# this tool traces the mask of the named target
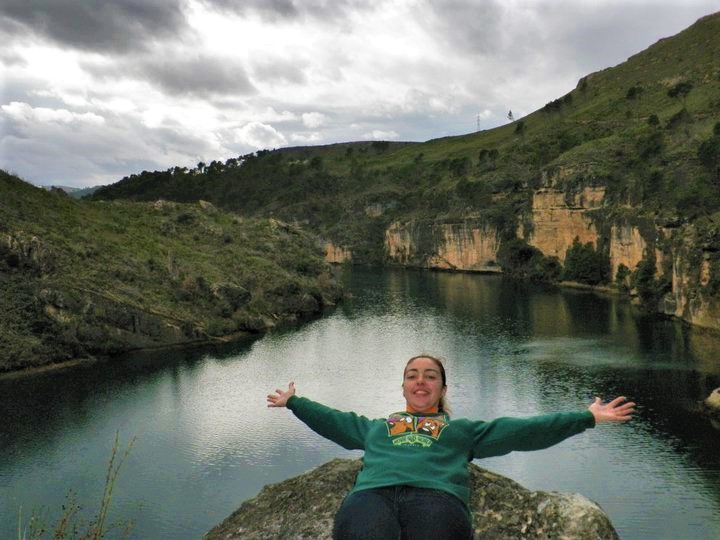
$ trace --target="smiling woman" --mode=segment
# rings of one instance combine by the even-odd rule
[[[267,397],[269,407],[287,407],[316,433],[348,449],[364,449],[363,468],[357,476],[355,485],[343,502],[335,518],[333,537],[339,539],[411,539],[472,538],[472,525],[468,507],[469,495],[467,463],[473,459],[503,455],[515,450],[526,451],[547,448],[602,422],[620,422],[630,420],[635,404],[620,397],[605,405],[598,397],[585,411],[564,412],[524,418],[499,418],[489,422],[450,418],[444,398],[447,389],[445,368],[439,358],[424,354],[410,358],[405,367],[402,386],[407,410],[390,414],[387,418],[371,420],[351,412],[342,412],[295,395],[295,385],[291,382],[287,390],[278,389]]]

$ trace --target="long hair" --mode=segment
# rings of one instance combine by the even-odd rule
[[[443,387],[446,388],[447,384],[446,371],[441,358],[426,354],[419,354],[409,359],[406,364],[405,369],[406,370],[408,365],[413,361],[420,358],[427,358],[434,362],[440,371]],[[440,399],[438,406],[438,412],[450,414],[450,408],[446,397],[443,395]]]

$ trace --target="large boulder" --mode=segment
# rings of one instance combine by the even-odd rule
[[[580,495],[528,490],[511,480],[469,463],[471,490],[471,509],[476,539],[527,539],[544,538],[578,540],[616,540],[618,536],[608,517],[597,504]],[[239,509],[205,535],[205,539],[212,540],[244,539],[248,540],[271,539],[330,539],[334,516],[361,467],[361,460],[345,460],[335,459],[302,475],[263,488],[257,496],[243,503]]]

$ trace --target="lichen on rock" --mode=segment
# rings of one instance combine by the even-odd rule
[[[471,494],[470,506],[476,539],[527,539],[544,538],[582,540],[616,540],[618,536],[608,517],[597,504],[580,495],[527,490],[512,480],[483,469],[469,463]],[[265,486],[257,496],[243,503],[239,509],[205,535],[207,540],[316,539],[331,539],[333,519],[343,499],[353,484],[362,464],[361,460],[348,460],[336,459],[306,473],[273,485]]]

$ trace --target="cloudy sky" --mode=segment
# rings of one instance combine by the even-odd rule
[[[574,88],[580,76],[620,63],[661,38],[680,32],[701,16],[720,10],[720,0],[99,0],[1,0],[0,9],[0,119],[0,167],[39,185],[85,186],[111,183],[131,173],[226,159],[264,148],[375,139],[420,141],[474,131],[478,115],[483,129],[503,124],[510,108],[517,119]]]

